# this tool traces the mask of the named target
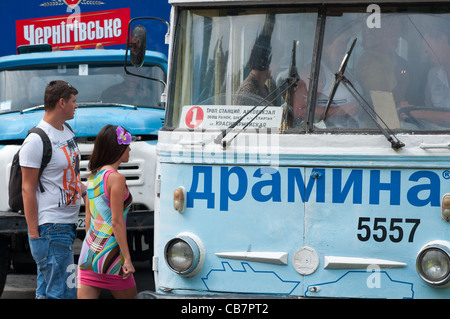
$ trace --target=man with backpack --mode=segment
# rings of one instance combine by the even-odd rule
[[[49,83],[45,89],[44,103],[45,113],[43,118],[37,126],[47,134],[52,147],[51,158],[39,178],[39,173],[43,156],[43,139],[37,134],[30,133],[25,140],[20,151],[19,157],[22,174],[22,192],[24,211],[28,229],[30,249],[37,266],[37,283],[36,298],[76,298],[76,287],[70,284],[68,278],[73,272],[74,259],[73,254],[73,242],[76,236],[76,226],[81,200],[86,187],[81,183],[80,174],[80,153],[73,133],[66,121],[74,118],[74,114],[77,107],[76,100],[77,90],[65,81],[57,80]]]

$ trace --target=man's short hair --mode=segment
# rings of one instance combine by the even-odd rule
[[[47,84],[45,91],[44,100],[44,106],[45,110],[53,110],[58,102],[62,97],[66,101],[70,100],[71,95],[77,95],[79,91],[69,83],[65,81],[59,80],[54,80]]]

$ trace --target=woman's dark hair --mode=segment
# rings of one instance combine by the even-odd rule
[[[99,132],[96,138],[93,151],[89,162],[88,167],[92,173],[96,173],[102,166],[112,164],[118,161],[125,151],[129,145],[119,144],[116,130],[118,126],[110,125],[105,125]],[[124,128],[125,133],[129,131]]]

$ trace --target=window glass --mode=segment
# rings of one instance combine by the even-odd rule
[[[366,6],[337,7],[327,6],[323,16],[325,28],[319,43],[317,55],[313,54],[319,24],[317,11],[314,7],[280,8],[181,10],[177,21],[179,28],[176,35],[165,128],[184,128],[221,129],[227,127],[243,114],[249,113],[250,107],[257,106],[257,111],[267,104],[269,110],[265,117],[259,116],[254,127],[268,125],[280,127],[280,132],[293,133],[308,131],[354,131],[369,132],[378,129],[379,125],[403,132],[446,130],[450,128],[450,88],[448,76],[450,72],[450,9],[446,6],[410,6],[406,4],[398,7],[388,6],[378,7],[379,11],[370,11]],[[332,100],[328,103],[343,59],[356,38],[355,44]],[[300,76],[295,86],[289,86],[290,74]],[[241,123],[250,122],[250,117]],[[307,118],[314,119],[310,124]]]
[[[315,118],[315,127],[322,129],[369,129],[376,128],[375,120],[381,125],[386,124],[390,129],[408,131],[427,130],[446,130],[450,128],[450,91],[446,64],[450,66],[449,27],[449,17],[448,13],[435,14],[426,14],[428,8],[391,8],[383,7],[383,12],[378,15],[365,12],[366,8],[337,11],[330,10],[331,14],[327,16],[318,84]],[[351,43],[356,37],[357,41],[344,74],[349,83],[340,82],[324,120],[325,108],[335,81],[335,75]],[[445,10],[433,8],[434,13]]]
[[[77,104],[86,103],[99,106],[103,103],[126,104],[126,105],[156,107],[162,108],[160,100],[164,88],[161,83],[130,75],[124,74],[123,65],[92,64],[74,64],[49,66],[11,70],[0,72],[0,112],[18,111],[37,106],[43,105],[45,88],[48,83],[54,80],[65,80],[78,89]],[[164,70],[157,66],[144,65],[142,68],[132,71],[140,75],[165,80]]]
[[[214,107],[212,112],[222,112],[221,105],[237,111],[238,106],[272,105],[281,110],[285,109],[285,119],[292,123],[292,107],[283,106],[285,95],[280,88],[288,76],[291,61],[295,61],[296,70],[304,69],[312,58],[317,17],[317,13],[293,8],[288,9],[258,9],[238,10],[228,9],[206,10],[188,10],[181,13],[175,48],[174,78],[172,78],[169,96],[170,109],[166,126],[173,127],[185,125],[187,110],[196,105],[203,106],[208,105]],[[219,127],[229,124],[232,117],[226,116],[227,121],[217,121]],[[295,56],[291,55],[295,46]]]

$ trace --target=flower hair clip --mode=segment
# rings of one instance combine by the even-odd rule
[[[118,144],[128,145],[131,143],[132,137],[131,139],[131,135],[129,132],[125,132],[125,130],[120,126],[118,126],[116,130],[117,136],[117,140]]]

